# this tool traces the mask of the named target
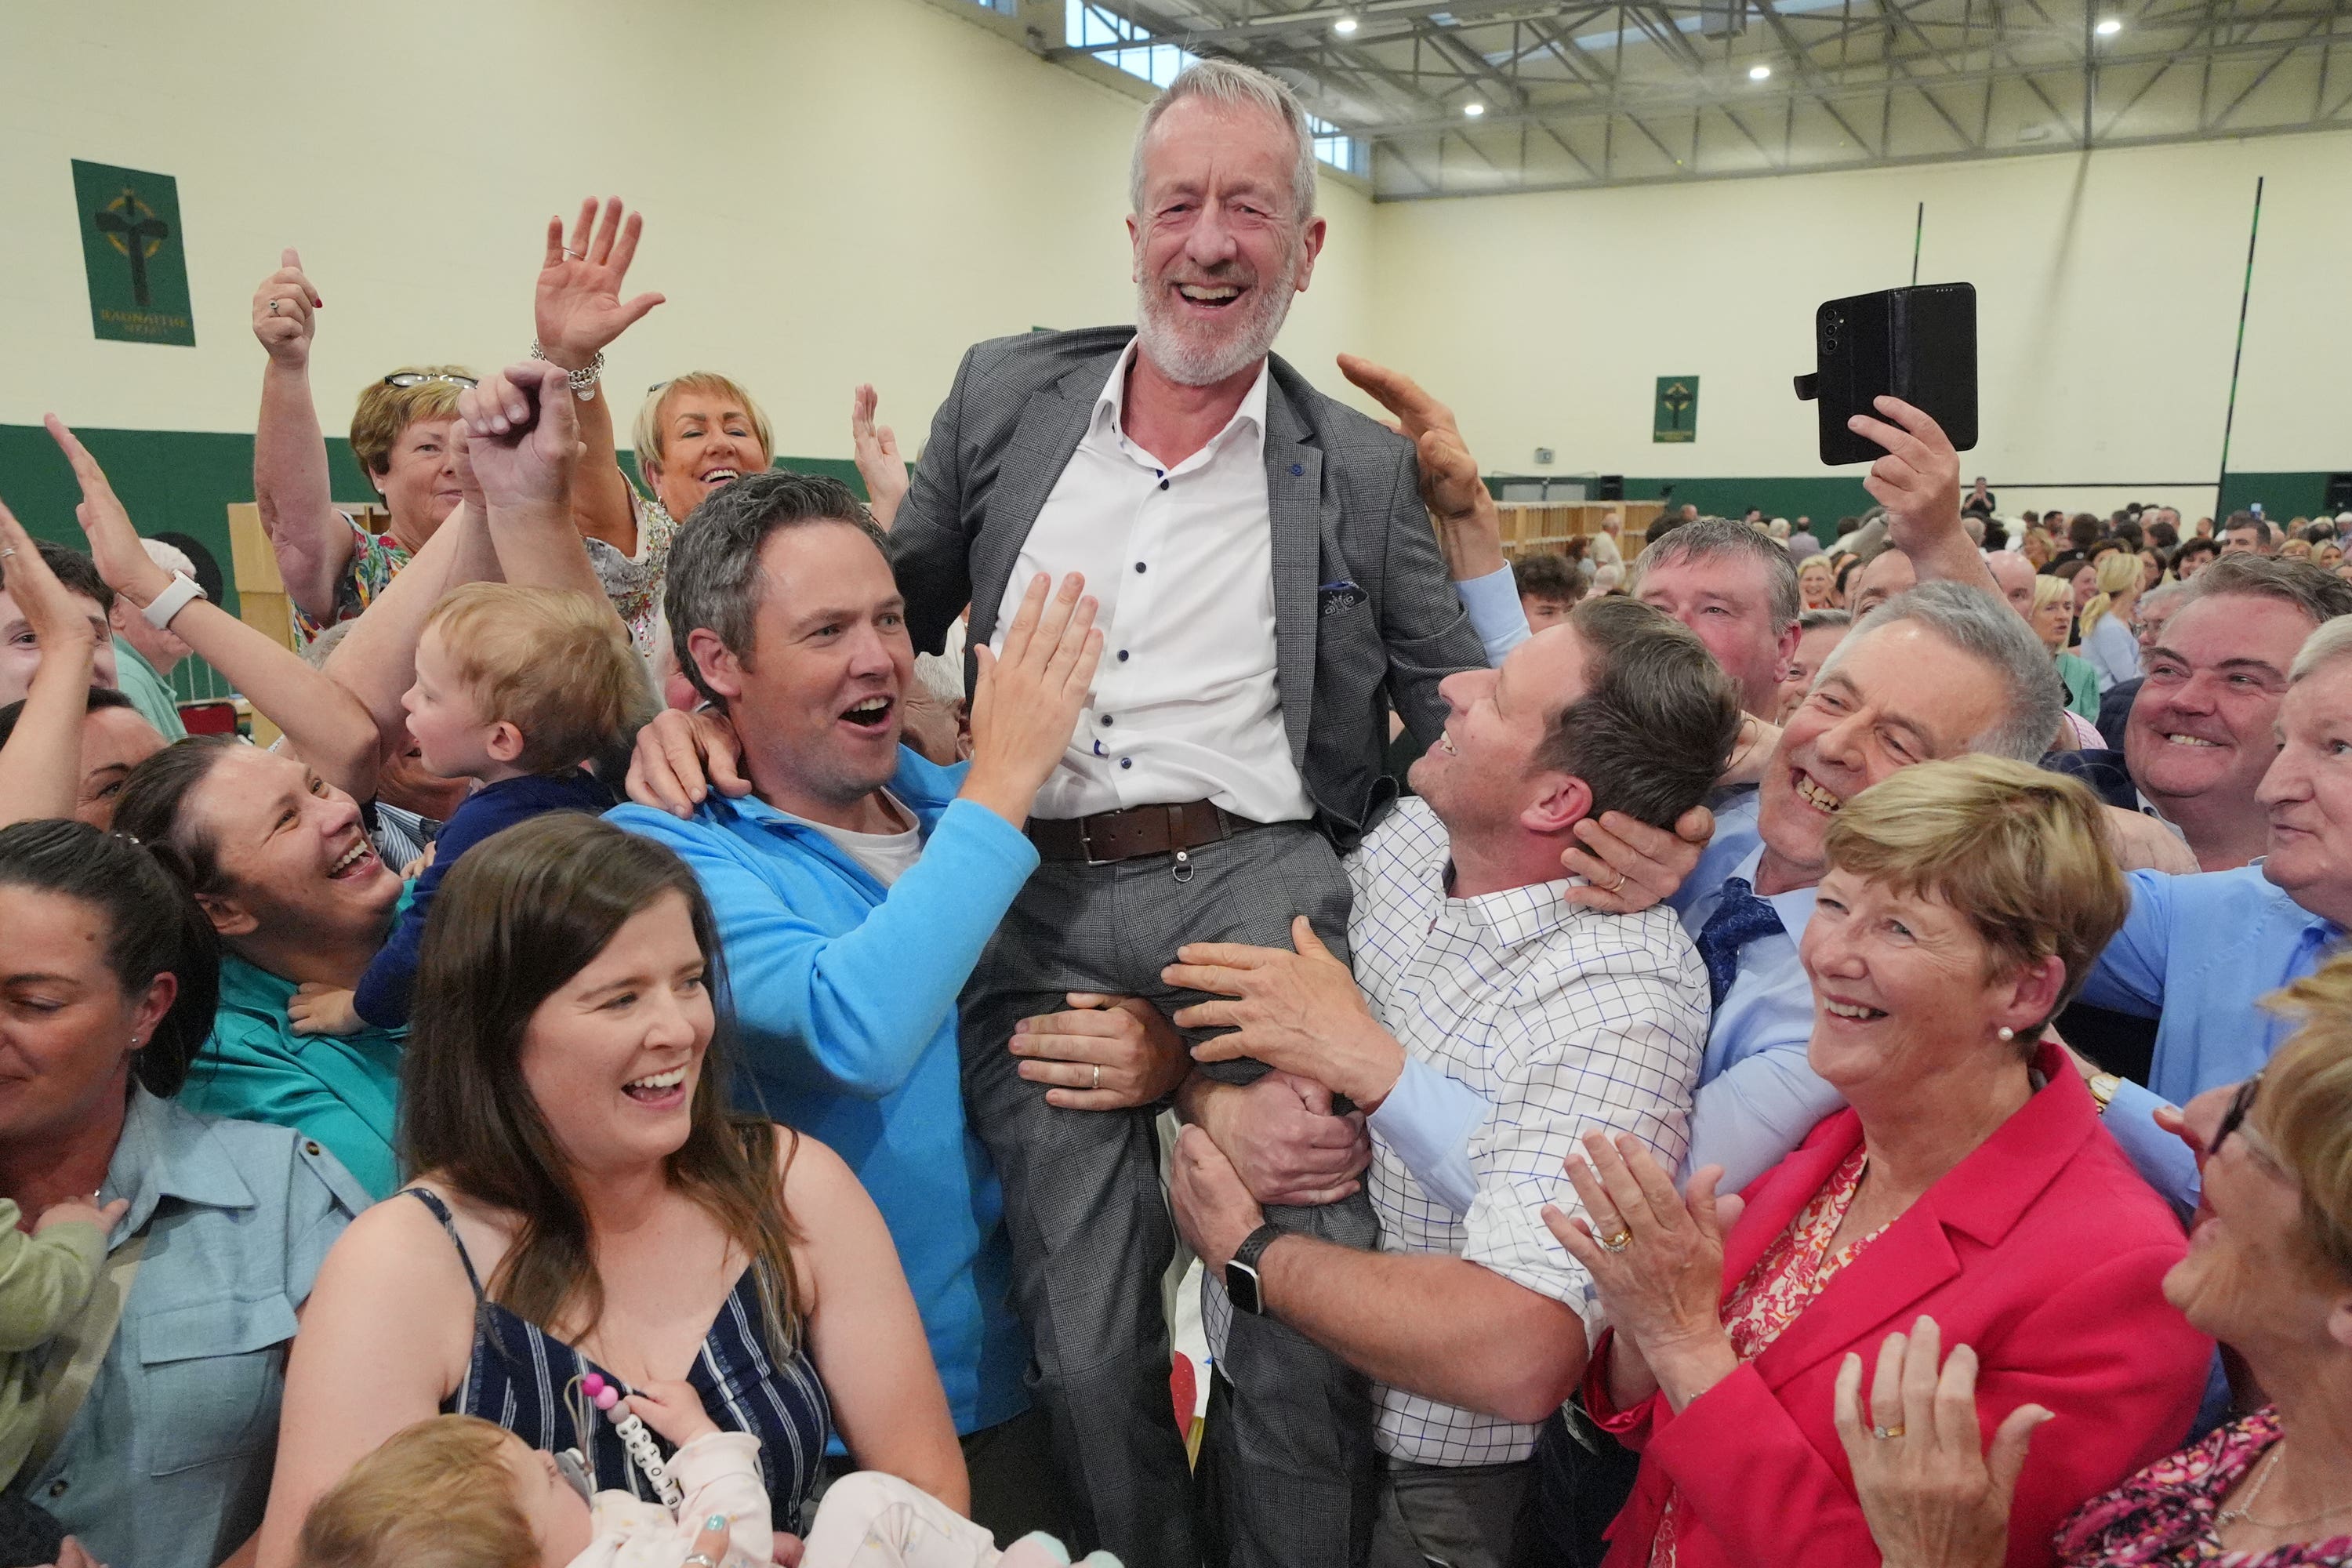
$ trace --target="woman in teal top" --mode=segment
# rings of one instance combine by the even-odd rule
[[[31,1213],[68,1195],[129,1202],[107,1239],[109,1278],[97,1295],[122,1304],[112,1329],[86,1309],[71,1337],[104,1345],[84,1398],[51,1392],[55,1441],[39,1438],[5,1500],[20,1511],[40,1509],[94,1561],[146,1568],[209,1568],[236,1552],[258,1529],[272,1472],[287,1347],[326,1253],[367,1199],[320,1142],[288,1129],[195,1116],[172,1100],[212,1021],[216,942],[208,921],[141,847],[78,822],[45,819],[0,828],[0,989],[21,1004],[0,1010],[0,1047],[13,1066],[0,1102],[0,1186]],[[34,1354],[70,1354],[64,1338]]]
[[[365,1029],[345,1037],[297,1035],[288,1010],[302,986],[353,987],[392,929],[404,884],[373,851],[353,797],[296,760],[226,738],[197,737],[168,748],[134,769],[116,805],[115,828],[154,848],[209,917],[224,948],[212,1041],[194,1062],[181,1101],[192,1110],[291,1126],[324,1145],[374,1198],[394,1191],[399,1179],[394,1145],[403,1032]]]
[[[2067,687],[2069,710],[2087,720],[2096,721],[2099,706],[2099,688],[2096,671],[2088,662],[2066,650],[2073,620],[2071,587],[2065,579],[2046,573],[2036,576],[2032,625],[2047,648],[2051,649],[2058,672]]]

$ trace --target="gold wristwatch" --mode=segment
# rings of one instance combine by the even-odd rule
[[[2102,1071],[2085,1079],[2086,1087],[2096,1106],[2098,1114],[2105,1115],[2114,1097],[2124,1082],[2120,1076]]]

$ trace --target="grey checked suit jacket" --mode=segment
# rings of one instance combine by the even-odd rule
[[[1419,494],[1413,448],[1397,435],[1319,393],[1278,356],[1271,359],[1265,450],[1272,526],[1278,695],[1287,739],[1323,829],[1345,849],[1370,826],[1391,795],[1382,767],[1391,700],[1419,744],[1433,742],[1447,713],[1436,687],[1446,675],[1484,665],[1483,647],[1463,610]],[[1030,528],[1087,431],[1093,405],[1134,329],[1124,327],[1023,335],[980,343],[966,353],[892,527],[891,552],[916,647],[938,652],[949,625],[970,604],[971,644],[988,642],[1003,595]]]

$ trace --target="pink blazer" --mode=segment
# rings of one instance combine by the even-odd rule
[[[2181,1228],[2098,1122],[2095,1105],[2065,1057],[2046,1047],[2035,1063],[2047,1085],[1848,1265],[1769,1348],[1675,1415],[1662,1395],[1621,1413],[1606,1398],[1611,1335],[1601,1341],[1585,1384],[1590,1411],[1643,1456],[1634,1494],[1612,1527],[1606,1568],[1643,1568],[1671,1489],[1682,1490],[1677,1568],[1752,1568],[1779,1563],[1877,1568],[1881,1559],[1864,1521],[1833,1422],[1833,1384],[1845,1352],[1855,1351],[1874,1368],[1879,1342],[1925,1312],[1940,1324],[1945,1349],[1965,1342],[1979,1355],[1977,1402],[1986,1439],[2012,1408],[2037,1402],[2056,1415],[2036,1432],[2011,1515],[2009,1568],[2053,1563],[2053,1531],[2072,1510],[2182,1443],[2200,1401],[2214,1347],[2163,1300],[2158,1281],[2186,1250]],[[1849,1109],[1824,1120],[1792,1154],[1747,1189],[1747,1210],[1727,1238],[1724,1277],[1727,1296],[1861,1141],[1860,1119]]]

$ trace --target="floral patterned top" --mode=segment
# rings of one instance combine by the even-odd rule
[[[2274,1411],[2267,1407],[2213,1433],[2197,1445],[2147,1466],[2113,1490],[2084,1503],[2058,1531],[2053,1543],[2060,1561],[2070,1568],[2140,1568],[2144,1565],[2215,1564],[2221,1568],[2286,1568],[2290,1565],[2352,1563],[2352,1534],[2257,1552],[2227,1552],[2213,1538],[2213,1520],[2223,1500],[2281,1436]]]
[[[292,607],[300,640],[306,645],[331,625],[356,618],[411,559],[411,552],[389,534],[371,534],[353,515],[337,512],[352,535],[351,557],[336,584],[331,616],[326,622],[315,621],[298,605]]]
[[[1852,1203],[1866,1164],[1866,1149],[1859,1144],[1727,1297],[1722,1313],[1726,1330],[1741,1362],[1751,1361],[1768,1348],[1824,1289],[1885,1227],[1832,1251],[1832,1243]],[[1649,1568],[1672,1568],[1675,1561],[1681,1494],[1678,1488],[1668,1496],[1653,1543]]]
[[[628,629],[639,654],[651,660],[662,603],[667,557],[677,525],[657,499],[646,498],[632,484],[629,488],[637,534],[637,552],[629,556],[604,540],[583,536],[588,556],[607,595]]]
[[[629,487],[637,533],[637,552],[629,556],[604,540],[583,536],[590,563],[641,656],[653,658],[669,549],[677,526],[658,500],[646,498]],[[388,535],[371,534],[350,514],[337,513],[352,531],[352,558],[337,585],[331,621],[315,622],[297,606],[293,611],[302,642],[307,643],[334,623],[356,618],[411,558],[411,552]]]

